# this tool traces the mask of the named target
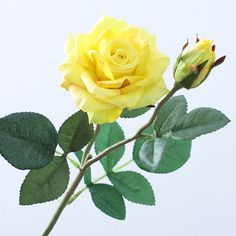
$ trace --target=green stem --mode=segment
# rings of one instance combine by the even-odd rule
[[[140,138],[145,138],[143,139],[148,138],[146,139],[154,138],[154,135],[149,135],[143,134],[138,137]]]
[[[42,235],[43,236],[48,236],[51,231],[59,218],[62,212],[66,206],[68,201],[69,201],[70,197],[72,196],[78,185],[82,179],[85,171],[84,169],[81,169],[78,175],[72,185],[69,189],[65,196],[64,197],[62,201],[57,209],[50,222],[46,229]]]
[[[135,135],[130,138],[121,141],[107,148],[96,156],[95,158],[91,159],[91,155],[89,154],[91,147],[92,147],[99,129],[98,125],[95,130],[94,136],[86,148],[82,159],[82,166],[80,171],[74,182],[72,184],[56,211],[48,226],[44,232],[42,236],[48,236],[51,231],[55,225],[65,207],[84,176],[86,169],[93,164],[98,161],[112,151],[132,141],[141,136],[143,131],[152,124],[155,120],[158,112],[162,106],[167,100],[173,96],[173,94],[181,88],[179,85],[175,84],[171,91],[166,96],[158,105],[155,110],[149,121],[137,131]]]
[[[117,172],[127,166],[134,161],[133,160],[132,158],[131,160],[130,160],[122,165],[119,166],[113,169],[113,172]]]
[[[149,121],[137,131],[135,135],[127,139],[121,141],[107,148],[103,151],[101,152],[94,158],[85,163],[85,166],[88,167],[98,161],[112,151],[128,143],[133,141],[141,136],[142,136],[142,132],[151,125],[155,121],[157,114],[162,106],[172,97],[175,92],[182,88],[180,85],[176,84],[175,84],[171,91],[163,98],[156,108]]]
[[[157,114],[162,106],[175,94],[178,90],[182,88],[182,86],[176,83],[175,83],[173,87],[170,91],[161,101],[156,108],[150,120],[143,126],[137,131],[136,135],[139,136],[141,135],[143,131],[151,125],[152,125],[152,124],[155,120],[157,116]]]
[[[91,158],[91,156],[89,154],[92,147],[95,141],[95,140],[100,128],[100,125],[96,125],[93,137],[86,147],[84,152],[83,155],[81,162],[82,168],[84,165],[87,161],[87,160]]]
[[[55,225],[64,209],[66,206],[69,200],[75,191],[82,179],[84,175],[86,170],[89,167],[83,166],[84,162],[83,164],[84,161],[86,165],[86,159],[89,155],[89,153],[92,147],[99,130],[99,126],[97,125],[95,130],[93,138],[90,141],[86,147],[86,148],[83,155],[83,159],[82,166],[79,173],[69,189],[65,195],[63,199],[52,218],[42,236],[48,236],[51,231]]]

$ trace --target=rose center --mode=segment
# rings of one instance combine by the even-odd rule
[[[111,52],[112,61],[116,64],[125,64],[127,62],[128,56],[125,51],[125,49],[120,48],[112,51]]]
[[[128,40],[114,39],[107,42],[106,59],[109,63],[112,68],[116,70],[115,68],[118,67],[117,69],[122,70],[122,69],[127,70],[134,70],[137,65],[139,62],[139,57],[136,51]]]
[[[106,66],[104,70],[105,70],[105,75],[109,78],[116,79],[120,78],[124,76],[132,76],[136,68],[139,63],[139,55],[135,49],[130,41],[118,38],[114,38],[116,39],[105,39],[101,40],[99,47],[99,55],[100,53],[102,59]]]

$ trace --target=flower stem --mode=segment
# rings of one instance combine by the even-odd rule
[[[69,189],[62,201],[57,209],[50,222],[46,229],[42,235],[43,236],[48,236],[51,231],[56,223],[62,212],[66,206],[71,196],[74,192],[82,179],[85,172],[85,169],[81,169],[78,175],[72,185]]]
[[[94,143],[98,133],[100,129],[100,125],[96,125],[93,137],[86,147],[81,161],[82,168],[84,165],[91,156],[89,154],[92,147]]]
[[[64,198],[57,209],[54,215],[42,236],[48,236],[58,220],[65,207],[81,181],[84,175],[87,168],[93,164],[98,161],[112,151],[128,143],[133,141],[141,136],[143,131],[151,125],[155,120],[158,112],[162,106],[163,105],[168,101],[168,99],[172,97],[175,92],[179,90],[182,87],[176,84],[175,84],[171,91],[164,98],[158,105],[155,110],[149,121],[137,131],[135,135],[127,139],[121,141],[107,148],[96,156],[96,157],[91,159],[91,154],[89,154],[99,130],[99,126],[97,125],[92,139],[87,146],[84,152],[83,158],[82,159],[80,172],[74,181],[64,197]]]
[[[163,98],[154,111],[149,121],[137,131],[135,135],[129,138],[116,143],[113,145],[107,148],[103,151],[99,153],[96,157],[88,161],[85,165],[87,167],[88,167],[96,162],[105,156],[112,151],[128,143],[133,141],[141,136],[142,136],[142,132],[151,125],[155,121],[157,114],[162,106],[173,96],[175,92],[182,88],[182,86],[175,84],[171,91]]]
[[[86,170],[89,167],[83,166],[84,162],[83,164],[84,160],[85,162],[88,155],[89,157],[89,153],[92,147],[96,137],[99,131],[99,125],[97,125],[95,129],[94,135],[90,142],[88,144],[84,152],[82,160],[81,164],[82,162],[82,166],[79,173],[69,189],[65,195],[63,199],[52,218],[49,224],[46,229],[42,235],[43,236],[48,236],[51,231],[55,225],[59,218],[62,212],[66,206],[70,198],[73,194],[81,181],[84,175]]]

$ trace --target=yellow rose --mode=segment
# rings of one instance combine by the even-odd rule
[[[213,67],[217,66],[223,62],[226,56],[224,56],[215,61],[215,45],[213,45],[211,40],[201,39],[200,41],[197,37],[197,41],[192,48],[187,48],[188,42],[184,47],[181,54],[180,54],[174,67],[174,77],[177,83],[181,84],[184,87],[188,89],[194,88],[198,86],[206,79]]]
[[[65,48],[66,52],[66,58],[60,69],[64,77],[64,81],[61,86],[68,90],[72,95],[79,109],[88,113],[90,122],[99,123],[106,123],[113,122],[121,115],[123,108],[133,109],[142,107],[156,103],[160,98],[168,92],[164,81],[162,75],[169,63],[168,57],[161,53],[156,46],[155,37],[142,29],[129,25],[123,21],[106,16],[102,18],[88,34],[70,35],[67,40]]]

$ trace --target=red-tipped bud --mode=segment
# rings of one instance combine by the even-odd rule
[[[220,65],[225,60],[225,56],[221,57],[215,61],[215,45],[212,45],[212,41],[204,39],[200,40],[196,35],[196,41],[195,45],[191,48],[187,48],[188,41],[184,46],[182,51],[174,67],[174,77],[177,83],[181,84],[184,87],[188,89],[197,87],[206,79],[213,67]]]

